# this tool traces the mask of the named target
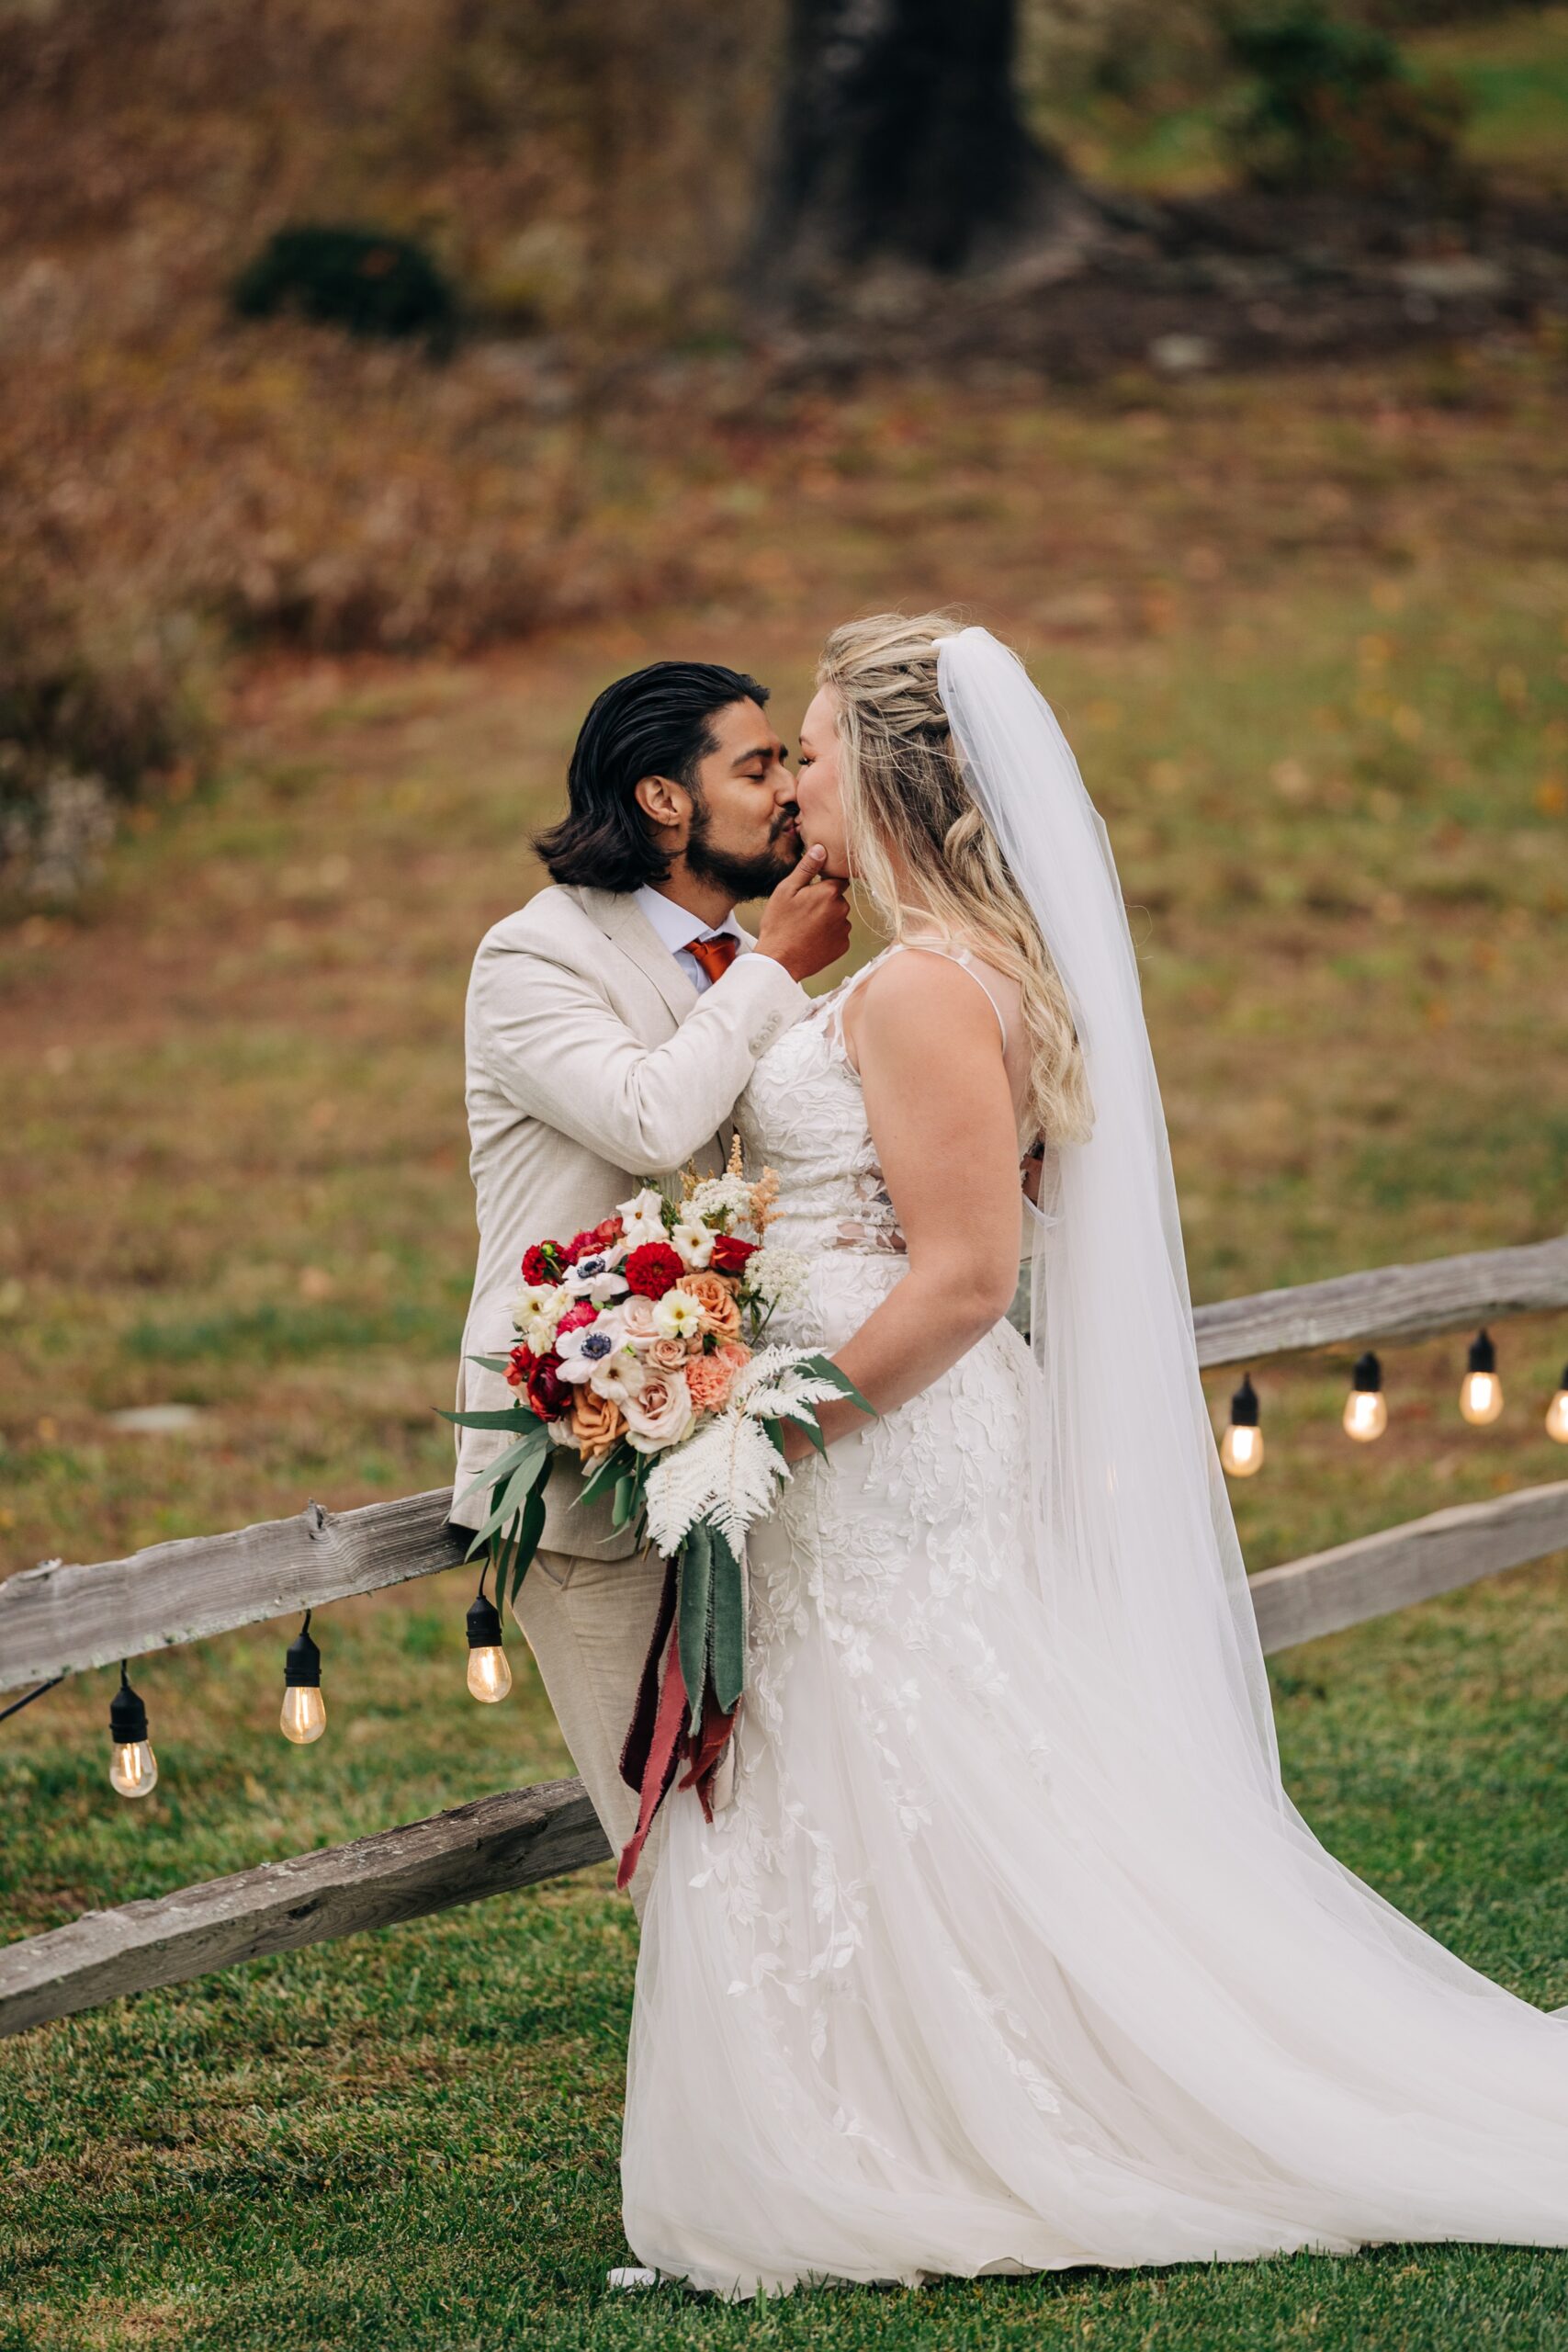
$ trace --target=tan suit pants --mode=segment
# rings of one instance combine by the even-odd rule
[[[620,1778],[619,1762],[654,1624],[664,1570],[663,1560],[654,1552],[607,1561],[541,1549],[531,1562],[512,1608],[529,1645],[567,1745],[615,1856],[637,1826],[637,1795]],[[662,1807],[641,1854],[628,1891],[638,1920],[662,1846],[664,1814]]]

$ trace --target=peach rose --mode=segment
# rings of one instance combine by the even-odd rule
[[[740,1310],[733,1292],[726,1279],[708,1271],[685,1273],[676,1286],[697,1300],[703,1310],[703,1331],[711,1331],[722,1340],[738,1339],[741,1325]]]
[[[718,1411],[727,1401],[738,1367],[726,1360],[725,1351],[716,1351],[711,1354],[697,1356],[687,1365],[686,1379],[693,1404],[698,1411]]]
[[[658,1336],[652,1318],[654,1301],[637,1295],[631,1295],[621,1300],[614,1310],[626,1338],[642,1356]]]
[[[636,1397],[627,1398],[625,1408],[628,1442],[638,1452],[655,1452],[678,1442],[688,1433],[694,1417],[690,1391],[682,1374],[653,1374]]]
[[[626,1423],[620,1406],[614,1399],[598,1395],[584,1384],[574,1389],[570,1425],[571,1434],[585,1461],[601,1459],[626,1434]]]
[[[649,1371],[656,1373],[672,1373],[682,1370],[687,1362],[688,1351],[686,1342],[679,1339],[655,1337],[642,1351],[642,1359]]]

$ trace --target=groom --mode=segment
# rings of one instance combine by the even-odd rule
[[[467,1100],[480,1247],[457,1381],[457,1411],[508,1406],[515,1393],[470,1357],[506,1353],[515,1341],[509,1313],[525,1246],[593,1224],[630,1193],[695,1160],[701,1172],[717,1172],[728,1154],[731,1114],[759,1057],[810,1004],[801,982],[842,955],[850,935],[843,884],[819,878],[820,852],[803,855],[786,752],[765,712],[767,690],[745,674],[714,664],[661,662],[618,681],[602,692],[585,718],[568,772],[569,813],[534,842],[554,884],[490,930],[477,951],[466,1007]],[[542,1542],[514,1603],[559,1724],[614,1849],[632,1834],[637,1800],[619,1777],[619,1758],[657,1610],[664,1564],[611,1526],[608,1502],[578,1508],[570,1482],[550,1482]],[[459,1429],[454,1521],[473,1527],[484,1518],[484,1489],[468,1491],[506,1446],[506,1433]],[[735,921],[735,903],[769,896],[755,940]],[[639,1917],[658,1845],[659,1823],[630,1890]]]

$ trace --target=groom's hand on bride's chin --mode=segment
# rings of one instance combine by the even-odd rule
[[[771,895],[757,935],[756,949],[784,966],[798,982],[828,967],[846,952],[850,936],[850,916],[844,882],[821,878],[821,869],[826,852],[815,844]]]

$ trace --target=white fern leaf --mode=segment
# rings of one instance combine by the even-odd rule
[[[722,1530],[734,1551],[740,1552],[748,1525],[771,1507],[777,1483],[786,1471],[781,1456],[757,1421],[747,1414],[726,1410],[686,1442],[664,1455],[648,1479],[644,1491],[649,1535],[660,1553],[673,1553],[697,1519],[709,1518]]]

